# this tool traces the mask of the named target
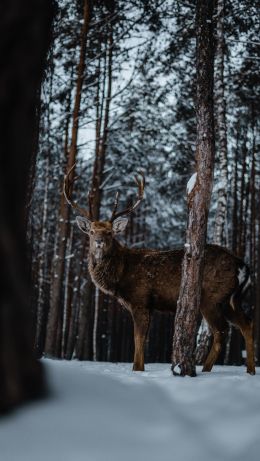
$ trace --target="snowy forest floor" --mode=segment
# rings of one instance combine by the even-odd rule
[[[111,363],[44,360],[45,367],[51,391],[49,398],[25,407],[2,419],[0,423],[0,461],[154,461],[195,461],[258,460],[260,455],[260,371],[258,367],[256,376],[246,375],[244,367],[215,366],[211,373],[203,374],[198,366],[198,378],[174,378],[171,373],[169,364],[148,364],[144,373],[131,371],[131,364],[115,364]]]

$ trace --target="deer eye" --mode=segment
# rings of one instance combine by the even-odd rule
[[[94,235],[94,231],[92,229],[90,232],[91,235]]]

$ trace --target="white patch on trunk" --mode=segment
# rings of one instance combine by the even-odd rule
[[[245,280],[246,274],[246,270],[245,266],[241,268],[239,268],[238,276],[236,277],[238,277],[239,285],[241,285]]]
[[[179,365],[180,364],[177,364],[175,365],[173,370],[175,374],[180,375],[181,375],[181,369]]]
[[[188,182],[187,185],[187,194],[189,195],[192,191],[196,183],[197,177],[197,172],[195,172],[191,177]]]

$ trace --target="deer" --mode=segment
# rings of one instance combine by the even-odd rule
[[[181,280],[182,264],[184,253],[184,248],[176,248],[169,250],[146,249],[129,248],[118,241],[117,237],[125,231],[128,221],[127,216],[134,212],[142,201],[144,196],[145,180],[144,174],[140,173],[134,177],[138,190],[135,203],[118,212],[119,192],[116,193],[113,209],[109,220],[94,220],[92,210],[91,198],[89,193],[89,210],[80,207],[72,198],[72,192],[73,184],[76,179],[71,177],[76,165],[73,165],[64,178],[64,195],[68,204],[79,213],[75,220],[81,231],[87,235],[89,239],[88,270],[94,285],[103,292],[115,298],[132,316],[134,327],[134,352],[133,371],[144,371],[144,347],[153,311],[158,310],[163,312],[170,311],[175,315]],[[243,299],[251,284],[249,268],[244,261],[225,248],[214,244],[207,244],[205,250],[204,270],[201,295],[200,312],[207,322],[213,334],[213,344],[204,364],[202,371],[210,372],[218,357],[227,335],[230,323],[240,329],[245,341],[247,356],[247,373],[255,375],[253,324],[252,315],[243,306]]]

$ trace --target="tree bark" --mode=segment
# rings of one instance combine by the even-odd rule
[[[237,238],[236,236],[237,241],[236,254],[243,259],[245,256],[245,239],[247,224],[247,213],[248,207],[246,204],[248,198],[247,194],[249,190],[247,191],[246,177],[247,169],[247,155],[246,138],[247,136],[245,131],[244,135],[244,139],[242,149],[242,168],[240,184],[240,194],[238,227]],[[229,342],[227,350],[226,359],[228,363],[236,365],[240,365],[243,363],[242,356],[242,339],[239,331],[233,326],[231,326],[231,331],[228,338]]]
[[[201,321],[201,324],[198,333],[197,341],[196,354],[196,364],[199,365],[203,365],[206,359],[210,349],[212,342],[213,336],[208,324],[204,317],[203,317]]]
[[[108,38],[108,50],[105,57],[105,65],[107,62],[107,69],[105,68],[104,78],[100,108],[99,105],[99,96],[97,93],[97,114],[96,137],[96,150],[95,157],[92,180],[91,197],[92,195],[92,210],[94,219],[99,221],[102,193],[101,186],[103,181],[105,161],[107,145],[110,110],[112,89],[113,41],[113,35],[112,24]],[[95,288],[94,318],[93,329],[93,360],[97,361],[98,353],[98,339],[97,335],[100,309],[104,299],[98,288]],[[92,295],[93,284],[90,290],[91,299]],[[107,85],[105,101],[104,102],[105,88]],[[101,89],[99,84],[97,90]],[[103,112],[103,105],[104,107],[104,115]]]
[[[63,359],[66,355],[67,343],[69,332],[70,326],[72,305],[73,295],[73,276],[71,264],[72,259],[74,256],[72,253],[74,228],[72,226],[70,230],[70,235],[68,241],[66,257],[65,270],[64,293],[64,312],[63,317],[62,336],[62,340],[61,355]]]
[[[225,0],[217,0],[217,16],[216,39],[215,68],[215,97],[216,119],[217,150],[218,160],[218,164],[220,180],[218,184],[218,190],[217,209],[215,221],[214,236],[214,244],[226,246],[226,232],[227,198],[228,179],[227,158],[227,137],[226,114],[225,88],[224,77],[224,58],[225,48],[224,25],[224,16]]]
[[[50,303],[45,346],[45,353],[51,356],[55,355],[56,346],[56,337],[61,314],[62,302],[62,287],[64,276],[64,265],[67,241],[69,233],[69,215],[70,211],[61,190],[61,196],[59,218],[57,225],[57,244],[56,253],[54,256],[52,271],[52,277]],[[67,158],[67,162],[66,171],[68,172],[75,162],[77,153],[77,142],[79,122],[79,117],[84,76],[86,48],[86,43],[91,15],[91,0],[84,0],[84,9],[83,22],[81,34],[80,53],[77,75],[75,99],[74,104],[71,138],[71,143]]]
[[[101,185],[103,181],[103,173],[105,161],[105,157],[107,145],[108,131],[110,108],[112,89],[112,69],[113,47],[113,33],[111,29],[109,36],[108,43],[107,85],[107,91],[104,112],[103,129],[102,136],[100,140],[101,126],[101,122],[103,118],[102,109],[101,107],[100,111],[99,116],[97,120],[97,124],[96,134],[98,137],[96,141],[96,152],[93,171],[91,194],[93,198],[93,213],[94,219],[98,220],[99,216],[101,200]]]
[[[244,253],[245,249],[243,243],[243,236],[246,223],[245,222],[245,211],[246,187],[247,153],[246,140],[247,136],[245,131],[244,136],[244,141],[242,151],[242,168],[240,186],[240,195],[239,218],[239,225],[238,238],[237,255],[242,258],[244,257]]]
[[[239,138],[240,128],[238,124],[237,129],[237,133],[236,146],[234,154],[234,170],[233,177],[234,175],[233,182],[233,200],[232,221],[232,250],[235,254],[237,252],[238,238],[238,190],[237,192],[238,186],[238,162]]]
[[[33,352],[33,332],[30,313],[30,288],[26,241],[26,198],[31,164],[34,160],[35,138],[37,131],[37,109],[39,105],[40,87],[48,49],[51,41],[51,32],[54,9],[52,1],[45,0],[11,1],[2,0],[0,10],[0,39],[1,45],[0,58],[1,62],[0,77],[0,112],[1,116],[0,131],[0,149],[2,153],[0,175],[0,258],[2,267],[0,287],[0,414],[27,400],[41,395],[45,389],[42,366],[36,359]]]
[[[256,337],[258,340],[257,342],[256,353],[258,364],[259,366],[260,362],[260,236],[258,231],[257,250],[256,259],[257,257],[256,264],[257,271],[256,276],[256,290],[255,294],[256,308],[255,323],[256,321]],[[260,215],[258,215],[258,229],[260,229]],[[258,191],[258,203],[260,203],[260,191]]]
[[[173,344],[172,367],[173,374],[184,376],[196,376],[195,359],[195,347],[197,328],[197,322],[200,304],[204,257],[204,252],[207,230],[207,220],[212,188],[214,159],[214,127],[213,104],[213,40],[212,25],[213,3],[206,0],[198,0],[196,8],[196,32],[197,48],[196,53],[197,87],[196,115],[197,119],[196,166],[196,172],[187,186],[189,215],[185,249],[182,270],[182,278],[176,314]]]
[[[38,290],[37,309],[36,322],[35,345],[35,349],[38,357],[41,357],[43,349],[44,343],[43,339],[44,337],[44,332],[46,325],[44,321],[45,315],[44,316],[45,307],[44,284],[45,286],[46,267],[47,263],[46,244],[48,237],[47,218],[48,220],[48,197],[49,175],[49,156],[46,159],[45,173],[44,188],[43,211],[41,235],[40,244],[40,249],[38,271]]]
[[[227,154],[227,137],[226,114],[224,71],[225,41],[224,28],[225,6],[225,0],[217,0],[217,13],[216,36],[215,68],[214,83],[215,92],[214,97],[215,103],[216,123],[217,153],[218,167],[219,173],[217,207],[214,231],[213,242],[218,245],[226,246],[227,242],[226,230],[227,210],[228,169]],[[202,320],[196,353],[196,364],[202,364],[206,358],[212,341],[212,334],[204,317]]]

